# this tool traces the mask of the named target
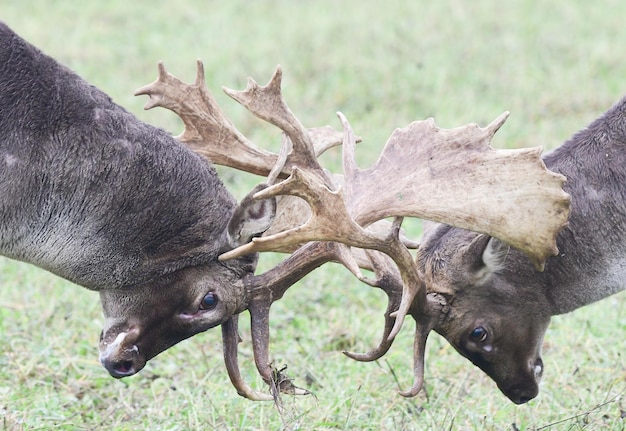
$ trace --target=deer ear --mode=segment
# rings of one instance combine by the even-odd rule
[[[463,255],[472,260],[465,263],[470,266],[470,271],[478,278],[482,278],[495,271],[498,266],[497,261],[497,254],[494,250],[494,242],[498,242],[492,237],[485,234],[480,234],[473,238],[467,247],[467,251]]]
[[[489,268],[490,272],[496,272],[500,270],[504,267],[506,258],[510,249],[509,245],[497,239],[492,237],[485,248],[482,257],[485,266]]]
[[[267,187],[265,184],[260,184],[244,197],[234,212],[228,225],[229,245],[234,248],[247,243],[251,241],[253,237],[259,236],[270,227],[275,217],[276,211],[276,202],[275,198],[261,199],[254,199],[253,195]]]
[[[466,252],[462,255],[466,256],[472,260],[471,264],[477,267],[476,270],[485,265],[484,258],[484,254],[486,250],[491,239],[490,235],[482,234],[478,234],[473,238],[467,246]]]
[[[493,273],[499,271],[503,266],[509,249],[508,245],[497,239],[486,235],[480,235],[471,243],[470,248],[474,248],[472,255],[480,256],[480,260],[476,264],[476,270],[485,273]]]

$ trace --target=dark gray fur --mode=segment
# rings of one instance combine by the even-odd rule
[[[125,110],[112,102],[109,97],[16,36],[6,25],[0,24],[0,251],[3,255],[35,264],[76,283],[94,290],[123,288],[153,280],[167,272],[215,259],[218,250],[206,238],[219,238],[236,204],[209,163],[185,148],[166,132],[141,122]]]

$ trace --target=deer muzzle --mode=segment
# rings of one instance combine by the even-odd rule
[[[106,336],[102,335],[100,343],[100,362],[113,378],[118,378],[128,377],[135,374],[141,370],[146,365],[146,359],[137,345],[133,342],[137,337],[137,331],[134,329],[128,332],[121,332],[111,341],[106,341]]]
[[[536,360],[529,363],[529,373],[508,386],[498,385],[502,392],[512,401],[516,404],[523,404],[528,402],[537,396],[539,392],[539,385],[543,372],[543,362],[541,358],[537,358]]]

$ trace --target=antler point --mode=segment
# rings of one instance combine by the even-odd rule
[[[505,111],[501,114],[486,127],[488,131],[490,136],[492,136],[498,131],[508,118],[510,114],[510,112],[509,111]]]
[[[231,97],[236,93],[236,90],[230,88],[225,86],[223,86],[221,87],[223,92]]]
[[[167,75],[167,73],[168,73],[162,60],[159,60],[157,64],[158,70],[158,74],[160,79],[163,76]]]
[[[197,72],[195,84],[198,85],[203,85],[205,82],[205,72],[203,63],[201,59],[196,59],[197,65]]]
[[[267,85],[267,87],[278,87],[280,90],[282,79],[282,68],[278,65],[275,70],[273,75]]]

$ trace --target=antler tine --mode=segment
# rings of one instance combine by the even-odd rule
[[[413,350],[414,364],[413,369],[414,379],[412,387],[405,391],[399,391],[399,394],[405,397],[411,397],[415,396],[421,391],[424,381],[424,369],[426,346],[427,339],[430,333],[445,317],[449,310],[447,302],[442,295],[435,293],[428,293],[425,305],[421,310],[411,309],[411,314],[416,323]]]
[[[399,391],[399,394],[404,397],[414,397],[421,391],[424,381],[424,368],[426,344],[427,338],[432,328],[422,327],[416,322],[416,327],[414,339],[414,350],[413,354],[414,358],[414,365],[413,369],[414,375],[414,379],[412,387],[405,391]]]
[[[238,315],[235,315],[221,325],[223,342],[223,351],[225,363],[229,377],[238,394],[248,399],[256,401],[271,401],[275,398],[270,395],[256,391],[249,386],[243,379],[239,370],[238,361],[237,345],[241,340],[238,331]]]
[[[182,119],[185,127],[183,133],[176,138],[196,152],[205,156],[215,163],[266,177],[276,163],[277,155],[257,147],[238,131],[225,115],[207,88],[203,63],[198,59],[196,77],[194,84],[187,84],[168,72],[162,62],[158,62],[158,77],[154,82],[135,90],[134,95],[148,95],[149,99],[143,109],[151,109],[158,106],[173,111]],[[309,129],[305,132],[312,143],[315,154],[319,155],[328,149],[341,143],[341,133],[327,126]],[[291,163],[285,163],[284,170],[279,174],[285,178],[291,170]]]
[[[259,373],[265,381],[272,387],[274,375],[269,356],[269,314],[272,303],[282,298],[287,289],[303,277],[318,267],[331,260],[337,255],[335,243],[311,242],[301,247],[279,264],[263,274],[249,276],[243,281],[251,295],[248,306],[251,320],[251,332],[255,364]],[[286,391],[299,393],[295,387],[289,387]]]
[[[388,257],[378,252],[366,251],[377,277],[372,285],[380,288],[388,295],[388,305],[385,314],[385,324],[382,338],[378,346],[366,353],[360,353],[342,352],[347,356],[358,361],[363,361],[367,362],[376,360],[383,356],[389,349],[394,341],[389,336],[395,320],[391,311],[397,308],[401,299],[403,286],[398,269]],[[432,330],[446,315],[448,306],[444,297],[438,294],[431,293],[427,295],[425,307],[418,307],[414,303],[409,312],[416,322],[413,352],[414,361],[413,370],[413,385],[407,391],[399,391],[399,394],[405,397],[414,397],[421,391],[424,381],[424,369],[426,344],[428,336]]]
[[[311,392],[295,386],[291,381],[283,376],[280,370],[276,370],[272,365],[269,359],[269,314],[271,305],[273,300],[264,296],[262,299],[251,301],[248,308],[251,319],[251,332],[255,364],[259,373],[264,380],[270,387],[276,397],[280,392],[295,395],[307,395]]]
[[[135,91],[134,95],[149,95],[149,101],[145,104],[145,109],[150,109],[156,106],[160,106],[175,112],[182,120],[185,127],[183,133],[177,137],[182,142],[198,153],[202,154],[215,163],[231,167],[256,174],[266,176],[275,164],[277,156],[270,152],[258,148],[241,134],[224,114],[215,100],[206,87],[202,62],[198,59],[196,79],[193,84],[186,84],[168,72],[162,62],[158,62],[158,77],[156,81]]]
[[[282,68],[278,66],[268,84],[264,86],[260,86],[250,77],[244,91],[238,91],[223,87],[224,92],[245,107],[256,116],[280,128],[289,138],[295,148],[290,157],[290,161],[293,166],[305,166],[310,171],[315,173],[318,178],[331,188],[333,183],[328,181],[328,177],[317,161],[316,151],[314,143],[306,129],[294,115],[285,102],[282,96],[281,86],[282,78]]]
[[[389,257],[379,252],[368,250],[364,250],[376,275],[376,279],[367,283],[373,286],[382,289],[388,297],[388,303],[386,311],[384,315],[385,323],[381,340],[377,346],[366,353],[356,353],[345,351],[342,352],[352,359],[363,362],[375,361],[384,355],[389,349],[393,343],[393,339],[390,335],[396,319],[391,314],[399,308],[403,288],[400,274],[397,267]]]

